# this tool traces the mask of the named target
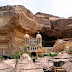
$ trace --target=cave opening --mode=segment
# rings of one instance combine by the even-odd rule
[[[43,42],[42,43],[44,47],[53,47],[53,46],[55,43],[57,39],[57,38],[53,36],[54,37],[48,36],[46,35],[47,36],[43,35],[45,36],[42,36]]]

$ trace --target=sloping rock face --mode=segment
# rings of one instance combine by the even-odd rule
[[[23,6],[3,6],[5,7],[0,7],[0,52],[2,55],[2,51],[5,50],[5,54],[10,54],[10,55],[14,54],[15,51],[23,51],[24,47],[24,35],[26,31],[28,31],[30,35],[34,33],[38,30],[39,30],[39,25],[35,22],[34,17],[34,15],[27,9]]]
[[[60,19],[59,17],[47,14],[44,14],[38,13],[35,15],[33,15],[31,11],[27,9],[23,6],[19,5],[14,5],[16,6],[6,6],[0,7],[0,52],[2,55],[2,51],[5,50],[5,54],[11,55],[15,53],[17,51],[23,51],[24,49],[24,35],[26,31],[28,31],[28,35],[29,34],[31,38],[36,36],[36,35],[39,30],[42,36],[43,42],[43,46],[53,46],[56,40],[60,38],[72,38],[72,19]],[[50,17],[52,17],[52,21],[51,19]]]
[[[59,18],[60,18],[60,17],[49,14],[46,14],[44,13],[39,12],[35,14],[35,16],[40,17],[48,18],[49,20],[50,17]]]

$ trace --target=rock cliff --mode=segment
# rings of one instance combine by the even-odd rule
[[[16,5],[14,6],[6,6],[0,7],[0,46],[1,50],[0,48],[1,53],[0,51],[1,55],[3,50],[5,50],[6,54],[10,52],[10,55],[12,55],[15,51],[20,50],[18,51],[23,51],[24,49],[24,35],[27,30],[28,32],[30,35],[30,36],[39,30],[39,26],[38,23],[35,22],[35,19],[33,14],[31,13],[33,12],[31,12],[23,6],[19,5],[18,6]]]
[[[28,31],[28,35],[29,34],[31,38],[36,36],[36,35],[39,30],[41,34],[43,39],[43,46],[53,46],[56,40],[60,38],[60,39],[65,38],[72,38],[72,19],[60,19],[60,17],[47,14],[41,13],[40,12],[34,15],[33,14],[30,10],[27,9],[23,6],[19,5],[15,5],[13,6],[4,6],[0,7],[0,51],[1,51],[0,53],[4,50],[11,55],[16,51],[19,50],[19,51],[23,51],[24,49],[24,35],[26,31]]]

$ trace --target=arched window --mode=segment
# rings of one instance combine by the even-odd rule
[[[37,39],[37,46],[38,44],[38,37]]]
[[[40,37],[39,39],[39,45],[40,43]]]
[[[25,44],[29,44],[29,39],[27,37],[25,40]]]
[[[26,45],[27,43],[27,37],[26,39]]]
[[[36,46],[35,49],[36,51]]]

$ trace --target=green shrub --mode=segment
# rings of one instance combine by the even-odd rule
[[[20,55],[24,54],[26,52],[22,52],[16,51],[14,55],[13,56],[14,59],[18,59],[16,58],[20,59]]]
[[[31,58],[31,53],[27,52],[27,53]]]
[[[57,56],[57,54],[51,54],[52,57]]]
[[[57,56],[57,53],[54,54],[48,53],[47,52],[47,56],[51,56],[52,57]]]
[[[26,52],[22,52],[16,51],[14,55],[13,56],[14,59],[18,59],[16,58],[20,59],[20,56]],[[27,53],[31,58],[31,55],[28,51]]]
[[[0,59],[2,59],[2,56],[0,54]]]
[[[72,49],[69,51],[72,52]]]
[[[40,57],[44,57],[43,56],[41,53],[37,55]]]

